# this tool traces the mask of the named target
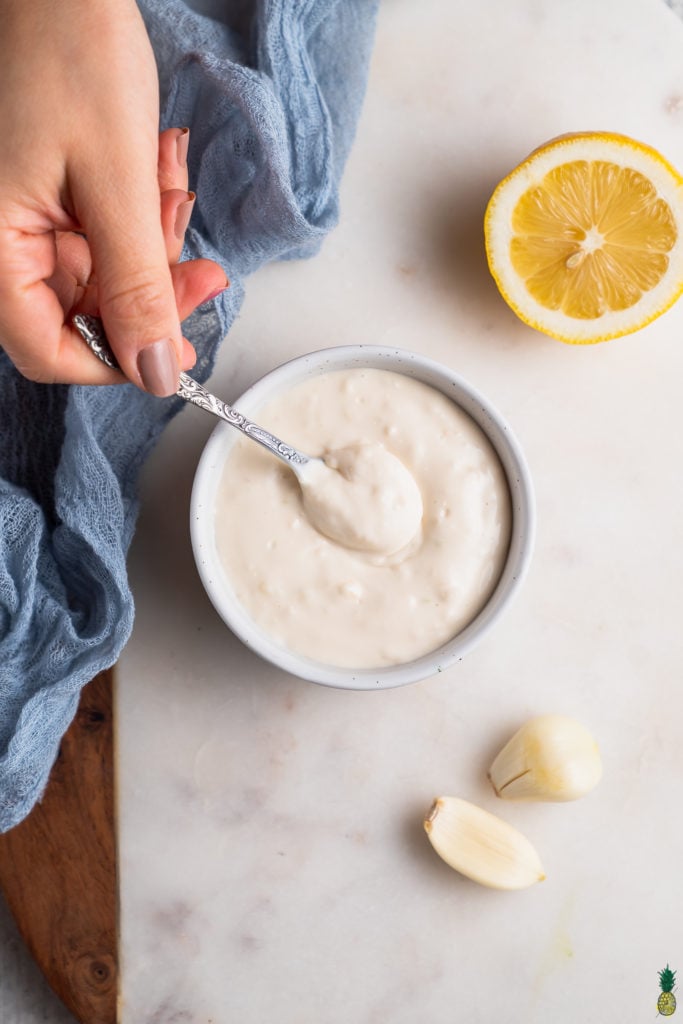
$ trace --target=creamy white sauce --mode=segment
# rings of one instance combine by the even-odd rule
[[[390,556],[405,547],[415,538],[420,528],[423,508],[421,494],[416,481],[399,459],[378,442],[364,442],[323,454],[322,461],[312,461],[298,477],[302,492],[304,510],[310,523],[324,535],[347,548]]]
[[[396,525],[391,515],[372,520],[372,477],[359,473],[363,522],[353,523],[343,496],[339,543],[312,524],[310,503],[291,470],[250,440],[238,438],[226,461],[219,490],[215,521],[218,553],[237,597],[258,625],[286,648],[327,664],[343,667],[368,668],[404,663],[435,649],[461,631],[486,603],[501,573],[510,541],[510,499],[505,474],[491,445],[473,420],[440,392],[402,374],[372,369],[354,369],[327,373],[306,380],[258,411],[258,422],[302,450],[329,458],[331,471],[343,474],[344,459],[361,466],[389,452],[416,485],[421,509],[419,528],[413,531],[417,507],[402,476],[395,491],[402,497],[404,520],[391,543],[387,539]],[[334,454],[351,448],[342,459],[336,470]],[[328,490],[324,504],[328,512],[332,506]]]

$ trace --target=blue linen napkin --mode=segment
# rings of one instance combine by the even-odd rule
[[[199,352],[194,374],[202,381],[210,375],[217,347],[236,317],[242,301],[244,277],[268,260],[312,255],[337,219],[339,181],[352,140],[365,86],[378,0],[257,0],[235,3],[194,0],[194,10],[180,0],[139,0],[160,70],[163,127],[190,126],[189,179],[198,196],[183,255],[218,259],[232,282],[226,293],[191,316],[183,327]],[[25,817],[44,789],[62,737],[76,711],[81,687],[117,659],[130,634],[134,611],[126,574],[126,555],[135,527],[137,473],[170,418],[183,406],[179,399],[158,400],[129,385],[99,388],[36,385],[22,378],[0,351],[0,831],[6,831]]]

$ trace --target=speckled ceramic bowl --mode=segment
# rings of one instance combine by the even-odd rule
[[[448,396],[478,424],[495,448],[507,477],[511,497],[512,513],[511,539],[505,566],[495,589],[483,609],[461,632],[437,649],[410,662],[372,670],[339,668],[309,659],[283,647],[257,625],[237,599],[217,552],[214,525],[218,492],[224,463],[240,432],[226,423],[219,423],[208,440],[196,472],[191,501],[191,533],[194,556],[202,582],[213,605],[226,624],[249,648],[285,671],[305,679],[333,687],[353,689],[383,689],[415,682],[447,669],[465,656],[494,626],[523,581],[532,553],[535,529],[534,490],[523,454],[507,423],[483,396],[448,367],[406,350],[359,345],[322,350],[294,359],[268,373],[245,392],[235,405],[246,416],[258,422],[258,409],[305,379],[334,370],[368,367],[401,373],[421,381]]]

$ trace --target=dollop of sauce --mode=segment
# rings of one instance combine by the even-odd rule
[[[503,570],[509,545],[511,515],[509,491],[504,471],[487,437],[468,415],[441,392],[400,373],[374,369],[334,370],[305,380],[257,411],[259,423],[302,450],[330,458],[329,472],[343,479],[345,458],[359,467],[391,453],[414,482],[423,507],[419,528],[406,545],[389,554],[386,539],[373,551],[367,533],[378,529],[377,520],[355,523],[342,494],[341,543],[315,527],[304,493],[291,470],[249,439],[238,438],[227,456],[218,493],[215,521],[217,551],[226,577],[239,602],[262,629],[286,648],[324,663],[347,668],[372,668],[408,662],[441,646],[471,622],[489,598]],[[360,484],[336,480],[340,487],[360,487],[363,508],[371,485],[372,471]],[[412,528],[397,532],[399,544]]]
[[[421,524],[423,509],[421,493],[415,479],[399,459],[378,442],[361,442],[341,449],[325,452],[321,461],[309,462],[303,477],[299,476],[305,514],[312,525],[321,533],[346,548],[382,555],[391,555],[406,547],[417,535]]]

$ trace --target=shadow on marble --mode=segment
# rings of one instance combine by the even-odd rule
[[[428,249],[431,264],[427,270],[440,292],[450,297],[459,319],[465,313],[472,313],[478,321],[494,335],[495,328],[504,328],[508,333],[516,328],[522,333],[523,327],[503,301],[488,268],[483,227],[486,207],[499,178],[495,176],[483,180],[477,168],[473,168],[470,173],[443,183],[443,189],[431,196],[431,214],[429,218]],[[501,169],[500,178],[506,172]]]
[[[0,897],[0,1021],[4,1024],[76,1024],[76,1020],[52,991],[21,939],[13,918],[1,894]]]

